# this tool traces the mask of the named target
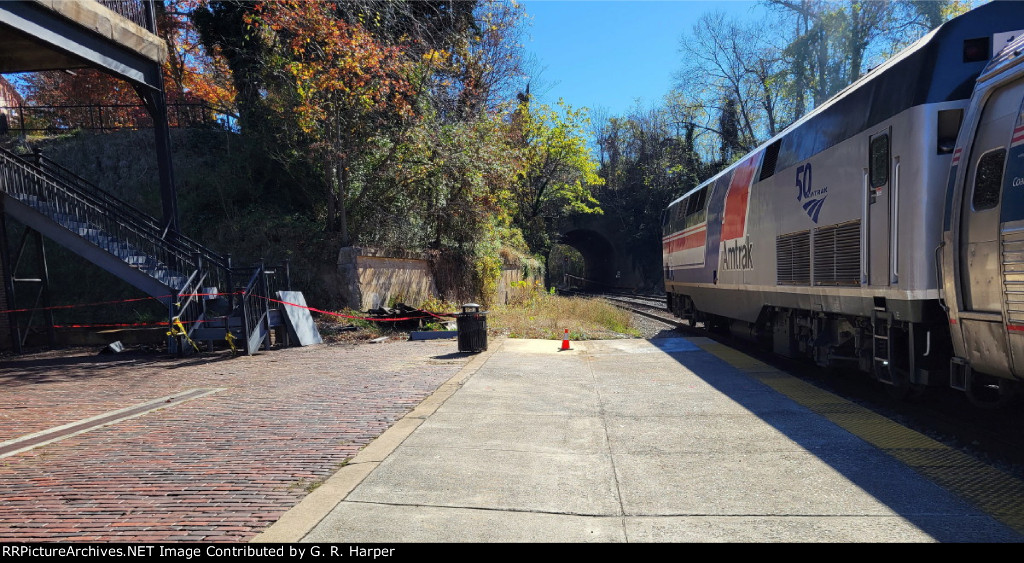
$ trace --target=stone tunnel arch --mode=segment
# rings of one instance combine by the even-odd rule
[[[591,229],[573,229],[562,234],[558,242],[576,249],[582,255],[584,262],[584,278],[588,281],[583,288],[596,291],[612,289],[621,285],[621,279],[616,279],[616,273],[623,274],[617,270],[618,257],[614,245],[603,235]]]

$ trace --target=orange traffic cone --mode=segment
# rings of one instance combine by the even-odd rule
[[[565,329],[564,336],[562,341],[561,350],[570,350],[569,337],[569,333],[568,329]]]

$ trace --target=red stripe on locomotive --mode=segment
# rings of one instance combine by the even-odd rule
[[[663,246],[665,251],[670,253],[693,248],[703,247],[706,243],[706,227],[701,229],[670,240],[666,240]]]
[[[757,165],[757,155],[749,158],[734,170],[726,198],[721,239],[723,241],[742,238],[745,234],[749,196],[749,191]]]

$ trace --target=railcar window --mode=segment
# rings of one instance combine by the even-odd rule
[[[687,197],[686,216],[688,217],[694,213],[696,209],[697,198],[695,194]]]
[[[976,211],[994,208],[998,205],[1006,154],[1004,147],[985,154],[978,160],[972,204]]]
[[[883,186],[888,183],[889,171],[889,139],[887,134],[883,134],[872,139],[870,145],[870,180],[872,188],[877,188]]]
[[[705,210],[706,205],[707,187],[705,187],[695,194],[695,198],[696,202],[695,205],[696,212],[700,213]]]
[[[686,200],[682,200],[670,209],[669,225],[668,228],[669,233],[679,232],[683,224],[683,220],[685,216]]]
[[[706,217],[706,205],[707,187],[705,187],[689,197],[689,201],[690,205],[688,207],[686,221],[687,228],[703,223]]]

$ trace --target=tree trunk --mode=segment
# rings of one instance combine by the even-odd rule
[[[337,206],[339,227],[342,245],[348,247],[350,243],[348,230],[346,204],[346,196],[349,179],[348,161],[347,157],[343,157],[341,161],[339,181],[338,185],[339,189],[337,194],[338,200]]]
[[[337,205],[337,195],[340,182],[339,167],[336,162],[331,169],[331,175],[328,181],[327,206],[327,213],[325,229],[328,232],[334,232],[336,229]]]

